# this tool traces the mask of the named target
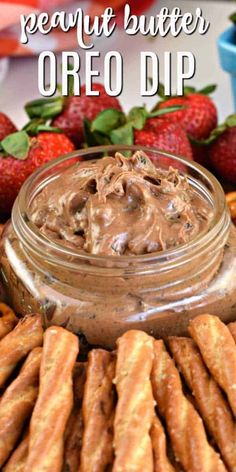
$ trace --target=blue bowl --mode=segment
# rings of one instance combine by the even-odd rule
[[[232,26],[221,34],[218,40],[218,48],[220,59],[221,65],[224,70],[230,74],[233,92],[234,100],[234,106],[236,111],[236,26]]]

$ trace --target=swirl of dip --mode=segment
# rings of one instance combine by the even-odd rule
[[[61,173],[58,178],[49,183],[35,198],[31,205],[30,212],[32,220],[46,237],[53,240],[62,245],[87,253],[99,255],[137,255],[151,253],[176,247],[191,240],[204,230],[209,227],[213,217],[213,210],[209,203],[189,184],[186,176],[181,176],[179,172],[171,167],[167,171],[156,167],[143,152],[138,151],[131,157],[126,157],[118,153],[113,157],[108,156],[94,161],[86,161],[75,164]]]

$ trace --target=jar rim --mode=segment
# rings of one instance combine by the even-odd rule
[[[49,258],[50,254],[49,248],[54,251],[53,255],[53,259],[57,258],[58,262],[63,255],[70,260],[70,267],[75,269],[80,261],[96,263],[96,261],[100,267],[102,263],[110,262],[113,267],[121,267],[121,264],[136,266],[146,264],[163,264],[168,267],[173,260],[184,258],[187,248],[191,248],[192,252],[198,251],[199,243],[203,246],[216,237],[224,224],[226,213],[228,216],[228,227],[230,220],[227,210],[224,193],[220,184],[214,175],[202,166],[194,161],[154,148],[134,145],[108,145],[103,146],[92,147],[70,153],[51,161],[40,168],[30,175],[23,185],[14,204],[12,212],[12,221],[13,227],[19,238],[27,245],[28,244],[31,237],[31,243],[27,246],[32,248],[37,244],[37,250],[44,258],[46,253]],[[205,180],[211,188],[211,197],[213,198],[215,213],[211,223],[211,227],[200,233],[190,241],[170,249],[148,254],[136,255],[120,255],[119,257],[112,255],[98,255],[83,253],[78,250],[69,248],[61,245],[45,237],[31,220],[29,212],[29,198],[34,182],[41,179],[45,173],[68,160],[102,153],[117,152],[125,152],[126,151],[142,151],[146,153],[153,153],[161,156],[170,158],[184,165]]]

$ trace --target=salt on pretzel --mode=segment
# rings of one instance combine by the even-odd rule
[[[175,454],[176,460],[180,462],[185,470],[189,472],[226,472],[226,469],[219,456],[208,442],[202,420],[192,404],[186,397],[183,392],[180,376],[173,360],[168,353],[162,340],[154,342],[154,358],[152,374],[152,381],[154,397],[157,403],[157,408],[159,412],[165,419],[172,446]]]
[[[52,326],[45,331],[42,359],[40,369],[40,378],[39,395],[30,422],[30,432],[29,451],[26,465],[25,472],[61,472],[63,464],[64,442],[64,435],[67,421],[71,412],[73,401],[72,373],[78,352],[78,338],[70,332],[60,327]]]
[[[154,472],[175,472],[175,469],[171,463],[167,455],[167,448],[166,437],[164,429],[161,423],[159,418],[155,415],[152,425],[151,432],[151,436],[153,452],[154,460]]]
[[[83,425],[82,414],[82,402],[84,390],[84,386],[86,379],[86,373],[87,363],[81,362],[75,365],[73,373],[73,391],[74,397],[73,408],[69,419],[67,425],[64,438],[65,442],[64,457],[64,461],[63,472],[78,472],[80,464],[80,456],[82,444]]]
[[[108,469],[113,461],[113,423],[115,403],[115,398],[113,385],[113,381],[115,374],[115,359],[113,354],[102,349],[94,349],[89,353],[88,358],[87,377],[85,385],[82,410],[84,427],[81,457],[80,472],[101,472]]]
[[[3,472],[24,472],[28,453],[29,435],[28,433],[22,440],[12,454],[10,458],[6,464],[3,469]]]
[[[13,330],[13,329],[16,325],[18,321],[18,319],[15,314],[14,312],[9,306],[2,302],[0,302],[0,339],[1,339],[11,331]]]
[[[227,326],[231,333],[232,337],[233,337],[235,342],[236,342],[236,322],[232,322],[227,325]]]
[[[0,387],[2,387],[19,362],[34,348],[42,345],[43,337],[43,332],[40,315],[30,315],[19,321],[15,328],[4,337],[0,342]]]
[[[129,472],[131,463],[133,472],[153,472],[153,460],[152,445],[150,435],[150,431],[154,416],[154,402],[150,377],[153,359],[153,338],[141,331],[136,330],[132,330],[127,332],[117,340],[117,355],[116,374],[115,383],[118,395],[118,403],[116,408],[114,426],[114,437],[115,459],[113,468],[113,472]]]
[[[191,321],[189,327],[190,334],[198,346],[199,348],[205,363],[216,381],[225,392],[235,417],[236,417],[236,347],[235,342],[227,326],[216,316],[206,314],[198,316]]]
[[[31,414],[35,404],[38,392],[39,376],[39,371],[41,359],[42,348],[38,347],[31,351],[22,367],[20,372],[16,378],[8,387],[5,391],[0,401],[0,468],[9,456],[21,434],[24,426],[27,420]]]
[[[193,340],[189,338],[171,337],[168,340],[168,344],[179,369],[192,393],[199,411],[210,433],[218,446],[224,460],[229,469],[233,472],[236,472],[236,426],[230,409],[227,402],[224,397],[220,388],[208,371],[204,363],[201,355]]]

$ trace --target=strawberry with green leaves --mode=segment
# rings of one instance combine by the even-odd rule
[[[199,91],[197,91],[192,87],[185,87],[184,94],[182,97],[177,96],[166,98],[163,94],[162,86],[160,88],[159,93],[163,99],[163,101],[159,102],[155,108],[158,109],[166,108],[166,106],[172,106],[181,105],[183,108],[166,117],[172,122],[180,124],[184,130],[185,130],[189,137],[199,140],[206,139],[217,124],[217,110],[215,105],[212,100],[208,95],[214,91],[216,87],[215,85],[210,85]]]
[[[32,137],[24,130],[9,135],[0,142],[0,216],[2,219],[8,217],[15,199],[23,183],[29,175],[33,173],[37,168],[50,161],[60,156],[71,152],[75,149],[74,144],[70,141],[68,137],[61,133],[57,133],[50,131],[42,131]]]
[[[1,112],[0,113],[0,141],[2,140],[10,134],[16,132],[17,130],[16,126],[15,126],[11,120],[5,113]]]
[[[106,110],[101,113],[91,122],[85,119],[85,132],[86,142],[88,146],[107,144],[126,144],[130,145],[134,144],[140,146],[153,147],[180,156],[192,159],[192,155],[191,146],[186,133],[179,125],[168,120],[165,116],[175,112],[180,109],[179,106],[170,107],[152,112],[148,112],[145,107],[133,107],[127,116],[122,112],[114,110]],[[173,164],[172,160],[168,158],[166,160],[167,164]],[[155,161],[154,153],[151,158]]]
[[[220,180],[221,179],[225,185],[226,181],[236,185],[236,114],[233,115],[229,116],[224,123],[215,128],[207,139],[200,141],[196,140],[192,140],[194,145],[200,145],[208,159],[208,165],[212,171],[216,173]]]
[[[208,161],[207,148],[201,145],[201,141],[207,139],[212,131],[217,125],[217,110],[215,104],[209,96],[216,89],[216,85],[210,85],[198,91],[193,87],[185,87],[183,96],[164,97],[164,87],[160,85],[159,90],[159,94],[162,99],[162,101],[158,103],[154,109],[161,109],[170,106],[181,105],[182,109],[177,111],[166,117],[173,123],[178,123],[186,132],[190,140],[198,140],[198,144],[192,142],[191,144],[193,157],[196,161],[205,166],[208,166]]]
[[[210,136],[206,143],[209,147],[209,159],[212,167],[220,178],[224,179],[233,184],[236,185],[236,114],[235,114],[228,117],[224,123],[213,131]]]
[[[186,133],[177,123],[173,123],[166,119],[157,119],[153,118],[148,121],[143,130],[135,130],[134,135],[134,143],[137,145],[157,148],[172,154],[192,159],[192,153],[191,146]],[[166,162],[169,162],[170,165],[173,165],[173,160],[166,158]]]
[[[86,96],[86,89],[84,84],[81,88],[81,96],[73,96],[73,82],[70,87],[70,95],[66,97],[59,95],[55,97],[47,99],[46,98],[32,101],[27,104],[25,108],[30,119],[41,118],[41,119],[50,120],[51,125],[58,128],[72,140],[77,147],[81,147],[84,142],[84,119],[94,120],[98,114],[104,110],[109,109],[121,110],[121,106],[117,98],[109,96],[106,92],[104,86],[98,83],[93,84],[93,90],[99,92],[99,96]]]

